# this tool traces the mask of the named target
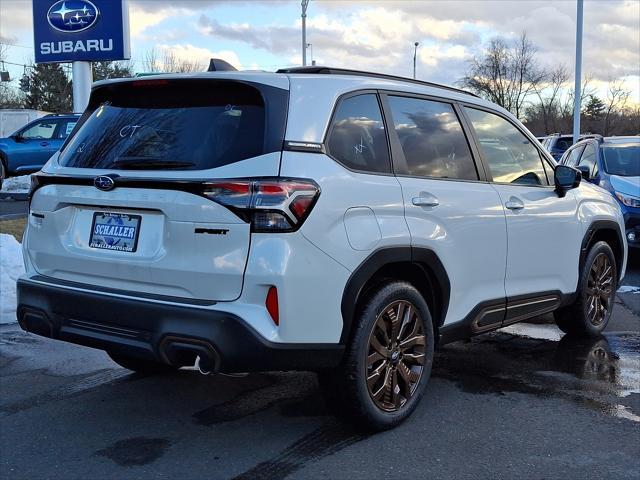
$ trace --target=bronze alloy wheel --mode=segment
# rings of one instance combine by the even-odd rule
[[[590,323],[595,326],[599,326],[607,319],[610,312],[614,291],[614,270],[610,260],[605,253],[599,253],[595,258],[590,269],[587,282],[587,299],[586,303],[587,317]]]
[[[403,299],[390,304],[379,313],[369,338],[369,345],[366,362],[366,374],[368,391],[376,406],[386,412],[394,412],[400,409],[414,393],[423,373],[425,358],[425,338],[422,320],[415,306]]]

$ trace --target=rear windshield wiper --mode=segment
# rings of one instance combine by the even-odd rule
[[[163,161],[146,157],[127,157],[118,159],[113,162],[113,166],[125,169],[139,170],[146,169],[165,169],[193,167],[195,164],[191,162],[173,161]]]

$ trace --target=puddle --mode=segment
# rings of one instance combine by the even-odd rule
[[[523,323],[511,326],[494,333],[473,338],[470,342],[447,345],[437,351],[433,375],[455,381],[463,390],[473,393],[505,394],[509,392],[515,392],[567,398],[614,416],[640,423],[640,333],[610,333],[595,339],[576,338],[563,334],[555,326]]]
[[[141,466],[151,463],[164,455],[170,444],[169,440],[162,438],[156,438],[137,437],[118,441],[112,445],[104,449],[98,451],[94,454],[108,458],[117,464],[124,467]]]

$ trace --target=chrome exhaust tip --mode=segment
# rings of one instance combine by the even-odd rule
[[[199,356],[197,356],[195,362],[195,368],[203,375],[210,375],[214,373],[211,367],[211,363],[207,358],[203,359]]]

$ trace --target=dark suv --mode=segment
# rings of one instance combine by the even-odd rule
[[[572,135],[562,135],[557,133],[547,136],[542,143],[544,148],[551,153],[552,157],[558,162],[562,156],[567,149],[573,145],[573,139]]]
[[[29,123],[6,138],[0,138],[0,159],[3,165],[4,176],[9,176],[29,173],[39,170],[54,153],[58,151],[75,126],[79,118],[79,114],[50,114]]]

